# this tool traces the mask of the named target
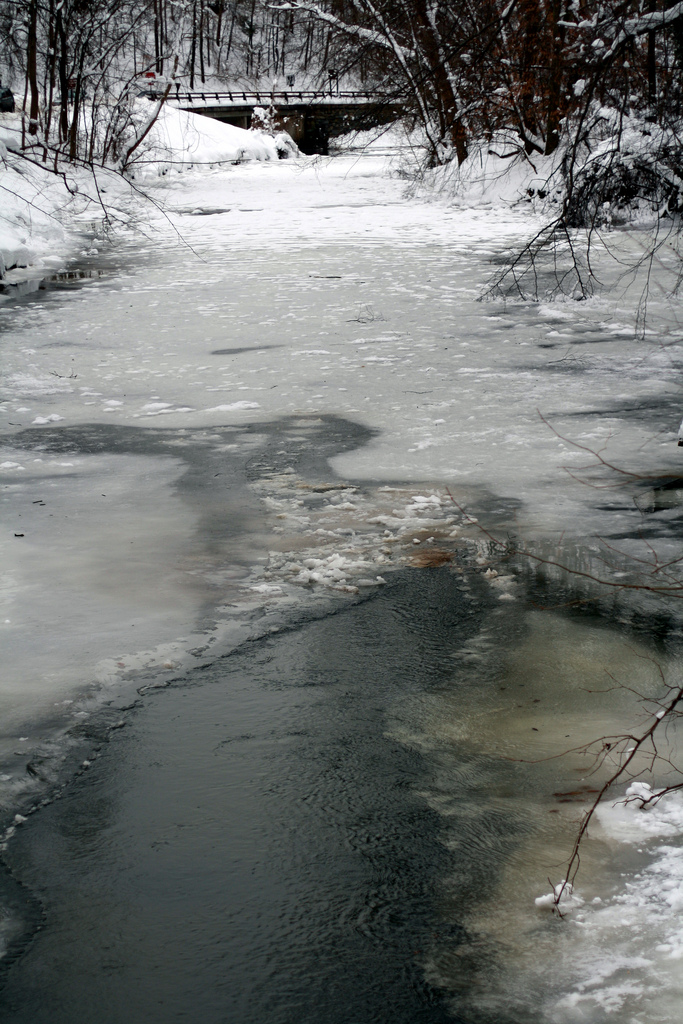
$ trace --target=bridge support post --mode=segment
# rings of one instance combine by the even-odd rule
[[[328,120],[316,115],[310,110],[305,113],[303,136],[298,146],[305,155],[328,155],[329,151],[330,126]]]

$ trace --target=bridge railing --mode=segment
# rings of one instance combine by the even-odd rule
[[[177,88],[175,94],[171,93],[169,98],[176,102],[209,106],[213,105],[258,106],[284,106],[315,103],[335,104],[391,102],[391,98],[371,91],[345,91],[333,92],[322,90],[257,91],[211,91],[181,90]],[[151,88],[148,95],[154,96],[155,90]]]

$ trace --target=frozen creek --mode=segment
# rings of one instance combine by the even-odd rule
[[[461,508],[501,538],[509,531],[579,567],[594,564],[597,535],[639,555],[645,538],[665,558],[677,551],[678,507],[648,480],[607,492],[574,479],[590,459],[547,426],[637,473],[660,479],[678,472],[679,357],[670,310],[654,302],[646,341],[633,338],[633,288],[590,303],[479,303],[494,260],[532,228],[529,210],[462,209],[443,200],[416,201],[378,153],[319,162],[239,167],[159,181],[144,235],[103,253],[97,224],[85,224],[84,286],[11,298],[0,307],[3,360],[3,662],[0,770],[5,826],[0,934],[6,951],[1,1006],[7,1024],[98,1021],[355,1022],[667,1022],[680,1020],[683,880],[680,808],[640,816],[631,808],[606,811],[590,837],[574,911],[560,922],[533,905],[566,855],[590,780],[583,759],[539,760],[636,721],[632,695],[606,690],[606,672],[646,694],[676,675],[681,630],[675,610],[602,598],[580,611],[549,610],[578,596],[571,583],[552,576],[543,584],[518,565],[493,564],[486,538]]]

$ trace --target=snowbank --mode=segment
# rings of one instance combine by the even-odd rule
[[[486,208],[509,207],[524,203],[533,205],[535,212],[546,212],[555,203],[561,203],[564,193],[564,184],[559,171],[560,153],[547,157],[536,154],[531,157],[527,156],[517,143],[503,139],[473,149],[465,162],[459,166],[453,162],[426,172],[424,184],[427,189],[452,195],[455,204],[469,208]]]
[[[131,173],[135,176],[152,177],[167,173],[170,169],[181,170],[227,163],[242,163],[248,161],[265,161],[278,159],[278,149],[275,139],[263,133],[250,131],[198,114],[165,105],[149,133],[132,159]],[[153,107],[152,101],[139,99],[136,111],[141,123],[149,117]]]
[[[68,204],[70,197],[63,180],[44,169],[12,156],[12,150],[16,148],[20,139],[21,123],[18,115],[0,113],[0,279],[4,276],[5,271],[17,267],[26,267],[49,255],[57,247],[65,245],[65,232],[59,218],[59,210]]]

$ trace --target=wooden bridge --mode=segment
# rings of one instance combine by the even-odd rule
[[[182,109],[192,111],[243,128],[250,128],[254,108],[275,108],[275,125],[288,133],[305,154],[327,154],[330,138],[350,131],[361,130],[390,123],[398,118],[404,111],[403,105],[390,96],[370,91],[328,91],[318,90],[254,91],[184,91],[178,88],[168,98]]]

